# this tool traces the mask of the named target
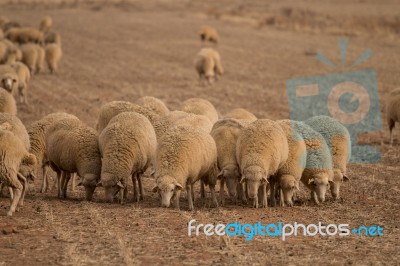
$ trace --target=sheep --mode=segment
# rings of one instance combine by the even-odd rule
[[[17,46],[8,40],[6,39],[2,39],[4,40],[0,40],[0,64],[12,64],[22,59],[22,55],[21,52]]]
[[[18,76],[15,70],[11,66],[7,65],[0,65],[0,88],[2,88],[11,94],[16,91],[19,85],[18,78]]]
[[[87,126],[80,121],[75,119],[65,118],[55,122],[48,128],[45,140],[46,154],[52,168],[57,172],[58,184],[58,193],[59,197],[67,198],[66,190],[71,174],[76,172],[81,178],[81,182],[77,185],[84,185],[86,194],[86,200],[91,201],[97,184],[100,180],[101,168],[101,156],[98,141],[98,135],[95,130]]]
[[[147,108],[155,113],[160,116],[164,116],[168,114],[169,113],[169,109],[167,107],[164,102],[157,98],[149,96],[145,96],[138,99],[136,102],[137,105]]]
[[[48,32],[52,26],[52,18],[49,16],[45,16],[41,21],[39,26],[39,30],[43,32]]]
[[[240,183],[246,183],[248,192],[248,197],[253,200],[253,207],[258,208],[258,191],[261,187],[262,197],[262,207],[267,207],[267,190],[268,179],[272,176],[274,176],[287,160],[289,151],[287,139],[281,127],[276,122],[266,119],[260,119],[248,125],[239,135],[236,147],[236,157],[241,171],[242,177]]]
[[[386,103],[386,118],[389,129],[390,139],[390,146],[393,146],[393,134],[392,132],[395,126],[396,122],[400,124],[400,88],[398,88],[390,92],[390,93]]]
[[[245,109],[241,108],[236,108],[234,109],[233,109],[223,116],[225,118],[231,118],[236,119],[243,122],[247,122],[249,123],[253,122],[257,120],[257,117],[253,114]]]
[[[218,113],[214,106],[208,101],[204,99],[200,98],[191,98],[186,100],[181,104],[180,109],[182,111],[189,113],[193,113],[199,115],[203,115],[210,119],[211,123],[214,124],[218,119]]]
[[[17,115],[17,108],[15,100],[11,93],[10,93],[5,90],[0,88],[0,113],[8,113],[12,115]]]
[[[61,59],[62,55],[62,50],[60,45],[58,44],[52,43],[54,44],[50,44],[46,45],[45,52],[45,58],[46,62],[51,74],[57,72],[59,63]]]
[[[26,44],[21,46],[20,48],[22,53],[22,60],[21,60],[29,69],[32,74],[35,73],[39,72],[43,67],[43,61],[40,60],[44,60],[44,52],[43,48],[35,44],[31,44]]]
[[[189,210],[194,210],[193,201],[193,186],[196,181],[200,179],[209,185],[212,198],[212,206],[218,206],[218,202],[215,194],[215,189],[217,170],[217,151],[214,139],[206,131],[186,126],[176,126],[167,131],[163,137],[158,143],[155,161],[155,170],[156,185],[153,189],[153,193],[158,191],[161,196],[161,205],[164,207],[170,207],[171,197],[175,196],[175,207],[179,210],[179,200],[181,191],[186,187],[189,206]]]
[[[296,131],[301,135],[306,145],[307,154],[306,155],[306,165],[301,178],[302,183],[311,190],[311,199],[317,204],[325,201],[325,197],[326,191],[329,185],[333,180],[332,157],[328,146],[323,136],[306,124],[301,122],[295,123],[292,122],[292,126],[295,126]]]
[[[316,116],[303,121],[308,125],[323,136],[331,152],[333,171],[334,174],[333,179],[330,183],[330,188],[332,196],[335,200],[339,198],[340,187],[343,182],[349,181],[346,169],[351,156],[351,138],[347,128],[333,118],[326,116]]]
[[[217,152],[217,162],[219,172],[217,177],[220,181],[220,203],[224,204],[224,183],[226,182],[228,193],[234,202],[236,202],[237,196],[237,186],[239,186],[240,177],[241,177],[238,163],[236,159],[236,145],[240,132],[246,127],[236,119],[226,118],[220,120],[215,123],[210,133],[216,142]],[[244,196],[242,193],[240,196],[242,200],[244,200]]]
[[[74,119],[78,121],[80,120],[77,117],[70,114],[65,113],[61,112],[52,113],[45,116],[41,119],[31,124],[28,133],[31,145],[30,152],[35,155],[39,165],[42,168],[43,178],[42,184],[40,192],[44,194],[47,190],[48,184],[48,178],[47,174],[49,163],[47,159],[46,152],[45,137],[49,128],[56,122],[60,120],[65,118]]]
[[[57,32],[53,31],[49,31],[45,33],[44,40],[45,44],[49,44],[53,43],[57,44],[61,46],[61,35]]]
[[[22,196],[25,192],[27,185],[26,179],[19,171],[22,165],[33,169],[36,162],[35,157],[31,154],[28,153],[19,138],[17,137],[11,132],[7,130],[1,129],[0,125],[0,152],[1,156],[0,167],[0,179],[1,183],[11,188],[12,192],[11,205],[7,215],[10,216],[16,211],[17,205],[22,206],[23,202],[20,200]]]
[[[134,200],[138,202],[144,198],[144,191],[141,180],[141,176],[147,169],[154,158],[157,145],[156,136],[153,127],[147,118],[140,114],[133,112],[123,112],[112,118],[105,129],[101,133],[99,137],[99,145],[102,158],[101,181],[101,185],[105,190],[105,197],[107,201],[112,202],[115,194],[120,190],[120,203],[123,203],[126,197],[128,181],[127,178],[131,177],[134,188]],[[137,179],[139,187],[139,193],[136,184]]]
[[[29,43],[33,43],[43,45],[44,43],[44,33],[34,28],[24,27],[18,28],[17,26],[6,31],[5,36],[6,38],[15,43],[24,44]]]
[[[194,64],[197,72],[199,76],[200,82],[202,81],[203,77],[209,83],[207,84],[211,84],[218,79],[218,76],[222,76],[224,72],[221,62],[220,55],[217,51],[211,48],[202,48],[200,52],[196,56],[194,60]]]
[[[113,101],[105,104],[101,106],[98,121],[96,126],[96,130],[100,133],[107,125],[112,118],[118,114],[124,112],[136,112],[141,114],[145,116],[153,124],[159,119],[159,115],[148,109],[132,103],[124,101]]]
[[[288,142],[289,153],[288,154],[288,158],[284,165],[280,167],[273,182],[274,183],[275,181],[282,192],[280,205],[282,206],[285,204],[288,206],[293,206],[292,198],[295,190],[299,190],[299,183],[306,165],[306,144],[301,134],[297,130],[297,128],[302,125],[297,121],[283,120],[276,121],[284,132]],[[275,184],[271,184],[272,191],[271,189],[270,199],[272,206],[275,206]]]
[[[26,65],[20,62],[17,62],[12,65],[11,65],[15,70],[18,76],[18,91],[20,98],[20,102],[23,103],[27,105],[28,103],[27,98],[27,94],[28,84],[30,80],[31,77],[29,69]]]
[[[204,26],[202,26],[199,32],[200,37],[201,41],[208,41],[217,44],[219,41],[219,35],[216,29],[210,26],[206,25]]]

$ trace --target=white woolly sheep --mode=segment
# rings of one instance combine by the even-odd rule
[[[19,84],[18,81],[18,76],[15,70],[11,66],[7,65],[0,65],[0,88],[2,88],[11,94],[17,90]]]
[[[45,16],[41,21],[39,26],[39,30],[43,32],[48,32],[52,26],[53,20],[52,22],[52,18],[49,16]]]
[[[333,118],[326,116],[316,116],[303,121],[323,136],[331,152],[333,171],[334,175],[333,180],[330,184],[331,193],[334,199],[339,199],[340,187],[343,182],[350,180],[347,176],[347,163],[349,162],[351,155],[351,140],[350,135],[347,128]]]
[[[199,115],[203,115],[210,119],[211,123],[214,124],[218,119],[218,113],[214,106],[208,101],[204,99],[200,98],[191,98],[186,100],[181,104],[180,109],[182,111],[189,113],[193,113]]]
[[[45,44],[49,44],[53,43],[57,44],[61,46],[61,35],[57,32],[51,31],[49,31],[45,33]]]
[[[76,173],[81,177],[81,181],[79,185],[84,185],[86,193],[86,200],[91,201],[97,184],[100,180],[101,168],[101,156],[98,143],[98,136],[95,130],[87,126],[81,122],[74,119],[65,118],[53,123],[47,131],[45,144],[47,157],[52,167],[57,173],[59,185],[59,197],[66,197],[67,185],[72,173]],[[60,179],[63,173],[63,180]]]
[[[118,114],[124,112],[136,112],[141,114],[145,116],[153,124],[159,119],[159,115],[150,110],[146,108],[130,102],[122,101],[113,101],[105,104],[101,106],[98,121],[96,126],[96,130],[100,133],[108,124],[111,119]]]
[[[186,187],[189,206],[189,210],[194,210],[193,201],[194,192],[193,186],[196,181],[200,179],[205,183],[209,185],[212,199],[211,206],[219,206],[215,194],[215,188],[217,172],[217,152],[215,142],[211,136],[206,131],[185,126],[176,126],[167,131],[163,137],[158,143],[155,162],[156,174],[155,172],[156,181],[156,185],[153,189],[153,193],[157,191],[161,194],[161,205],[164,207],[170,207],[171,197],[175,196],[175,207],[179,209],[179,200],[181,191]]]
[[[223,204],[224,200],[224,183],[226,182],[228,193],[234,202],[236,202],[237,196],[237,188],[240,184],[239,183],[241,176],[239,166],[236,157],[236,144],[240,133],[245,127],[237,119],[226,118],[216,122],[213,127],[210,134],[214,139],[216,143],[217,151],[218,170],[220,171],[217,177],[220,181],[220,203]],[[244,196],[241,192],[240,199],[244,200]]]
[[[136,101],[137,106],[138,105],[144,107],[150,110],[160,116],[164,116],[168,114],[169,113],[169,109],[167,107],[164,102],[157,98],[149,96],[145,96],[140,98]]]
[[[220,55],[217,51],[211,48],[203,48],[196,56],[194,60],[194,64],[197,72],[199,76],[201,82],[203,78],[207,80],[208,84],[214,83],[213,81],[218,79],[218,76],[222,76],[224,72],[221,62]]]
[[[19,27],[14,27],[5,32],[5,37],[11,41],[15,43],[23,44],[30,43],[40,44],[40,45],[44,44],[44,33],[34,28],[25,27],[17,28]]]
[[[390,137],[390,146],[394,145],[393,144],[393,132],[392,132],[395,126],[396,122],[400,124],[400,88],[398,88],[390,92],[386,105],[386,118],[389,129]]]
[[[28,84],[30,80],[31,77],[29,68],[24,64],[20,62],[15,62],[12,66],[15,70],[18,76],[18,91],[21,103],[28,104],[27,98],[27,94]]]
[[[216,44],[219,42],[219,35],[216,29],[210,26],[206,25],[205,25],[201,27],[199,32],[200,38],[203,41],[207,41],[212,42]]]
[[[282,129],[276,122],[266,119],[260,119],[248,125],[248,127],[241,131],[237,142],[236,151],[236,156],[242,175],[241,183],[246,182],[249,198],[253,200],[253,206],[257,208],[258,206],[258,191],[261,187],[262,197],[262,207],[267,207],[267,193],[266,188],[270,177],[275,175],[278,171],[286,162],[288,158],[288,142]]]
[[[300,122],[295,121],[285,120],[279,120],[277,122],[284,132],[288,142],[289,153],[288,154],[288,158],[284,165],[279,169],[275,179],[273,182],[276,182],[278,186],[282,191],[281,200],[280,204],[282,207],[285,203],[288,206],[293,206],[292,198],[295,190],[299,190],[299,184],[304,170],[306,166],[306,145],[304,140],[301,134],[297,131],[297,127],[301,126]],[[275,206],[275,184],[271,184],[271,191],[270,198],[272,206]]]
[[[233,109],[226,114],[225,113],[224,118],[231,118],[236,119],[242,122],[249,122],[249,123],[253,122],[257,120],[257,117],[253,114],[245,109],[241,108],[237,108]]]
[[[297,131],[302,137],[306,145],[307,152],[306,163],[306,167],[303,172],[301,179],[302,183],[311,190],[311,199],[317,204],[325,201],[325,195],[329,185],[333,180],[332,157],[328,146],[323,136],[306,124],[301,122],[291,124],[295,126]]]
[[[29,44],[22,45],[20,48],[22,53],[22,59],[21,61],[30,69],[31,73],[36,73],[40,72],[43,68],[44,64],[44,60],[45,54],[44,50],[41,46],[34,44],[29,43]]]
[[[58,44],[52,43],[54,44],[50,44],[46,45],[45,52],[45,60],[49,69],[52,74],[56,72],[57,72],[59,63],[61,59],[62,55],[62,50],[60,45]]]
[[[60,120],[65,118],[74,119],[78,121],[80,120],[76,117],[66,113],[60,112],[52,113],[45,116],[41,119],[31,124],[28,133],[30,140],[31,147],[30,152],[35,155],[39,165],[42,168],[43,178],[42,184],[40,192],[43,193],[47,191],[48,185],[48,176],[47,174],[49,163],[47,159],[46,152],[45,137],[49,128],[56,122]]]
[[[101,185],[105,190],[105,197],[107,201],[112,202],[115,194],[120,192],[120,203],[123,203],[127,193],[128,178],[132,178],[134,190],[134,200],[138,202],[144,198],[144,191],[141,180],[141,176],[147,169],[154,158],[156,150],[157,144],[156,136],[153,127],[147,118],[140,114],[133,112],[123,112],[112,118],[107,126],[101,133],[99,137],[99,145],[102,158],[101,181]],[[137,180],[139,187],[138,192],[136,182]]]
[[[8,113],[12,115],[16,115],[17,113],[17,108],[16,103],[12,94],[1,88],[0,89],[0,113]]]
[[[0,125],[0,152],[2,159],[0,166],[0,180],[2,184],[11,188],[12,190],[12,194],[10,210],[6,213],[9,217],[16,211],[17,205],[22,205],[21,196],[24,194],[27,187],[27,180],[19,171],[22,164],[33,169],[36,162],[35,157],[31,154],[28,153],[19,138],[17,137],[11,132],[7,130],[1,129]]]

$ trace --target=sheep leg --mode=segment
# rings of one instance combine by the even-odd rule
[[[275,199],[276,195],[275,194],[276,190],[275,185],[276,187],[276,183],[274,179],[275,178],[270,178],[270,199],[271,205],[272,207],[276,207],[276,197]]]
[[[68,173],[64,172],[64,183],[62,189],[62,193],[63,191],[62,196],[65,198],[67,198],[67,190],[69,181],[71,178],[71,173]]]
[[[10,205],[10,209],[7,213],[7,216],[12,216],[12,215],[16,210],[17,205],[20,199],[22,192],[21,188],[13,188],[13,192],[14,196],[12,200],[11,207]]]
[[[311,191],[311,200],[317,205],[319,205],[319,203],[316,192],[315,191]]]
[[[205,189],[203,180],[200,180],[200,190],[201,198],[204,199],[205,197]]]
[[[124,204],[124,200],[127,196],[128,191],[127,190],[127,186],[123,187],[125,188],[120,188],[119,191],[119,202],[120,204]]]
[[[27,189],[28,183],[25,177],[20,174],[18,174],[18,178],[22,185],[22,193],[20,199],[18,203],[19,204],[17,205],[22,207],[24,204],[24,199]]]
[[[390,146],[393,146],[393,129],[395,125],[395,122],[393,120],[389,119],[388,123],[390,136]]]
[[[240,199],[242,203],[246,204],[247,202],[247,188],[246,184],[239,184],[240,187],[241,185],[240,195]]]
[[[224,185],[224,180],[222,177],[220,180],[220,192],[219,196],[220,204],[223,205],[224,203],[224,189],[225,183]],[[210,188],[211,190],[211,187]]]
[[[210,184],[209,187],[210,187],[211,197],[211,207],[214,208],[218,207],[218,202],[215,191],[215,186],[214,184]]]
[[[284,206],[284,202],[283,191],[282,189],[279,189],[280,201],[279,199],[279,204],[282,208]]]
[[[71,191],[74,192],[76,187],[76,182],[77,174],[75,173],[73,173],[71,177]]]
[[[194,208],[192,196],[192,188],[191,184],[187,183],[186,185],[187,193],[189,208],[189,209],[191,212]]]
[[[268,204],[267,206],[268,202],[267,195],[267,185],[265,184],[261,186],[262,194],[261,192],[262,196],[262,208],[267,208]]]
[[[137,177],[139,189],[140,195],[139,199],[142,200],[144,200],[144,188],[142,184],[142,176],[141,174],[137,174]]]
[[[175,207],[178,211],[180,209],[179,202],[181,191],[182,190],[176,190],[175,193]]]
[[[253,206],[254,208],[258,208],[259,203],[258,202],[258,195],[256,195],[255,198],[251,199],[253,200]]]
[[[10,204],[11,204],[14,197],[14,195],[12,187],[8,187],[9,191],[10,199]]]
[[[132,174],[133,191],[134,193],[134,202],[139,202],[140,196],[139,198],[139,193],[138,188],[136,183],[137,175],[135,172],[134,174]]]
[[[48,184],[47,174],[48,168],[44,165],[43,167],[42,165],[43,179],[41,188],[40,193],[44,193],[47,192]]]
[[[62,173],[63,172],[59,171],[57,173],[57,183],[58,197],[61,198],[61,194],[63,179]]]
[[[195,184],[191,183],[191,194],[193,202],[195,201],[194,189],[194,185]]]

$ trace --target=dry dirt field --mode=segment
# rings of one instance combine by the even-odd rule
[[[351,70],[376,69],[381,108],[389,91],[400,86],[400,5],[398,1],[351,0],[323,1],[312,0],[290,1],[211,1],[166,0],[148,1],[87,1],[75,0],[50,1],[38,0],[20,1],[0,0],[0,16],[6,16],[27,25],[36,26],[45,14],[54,18],[54,28],[62,34],[64,55],[58,75],[45,73],[34,76],[30,84],[29,97],[31,108],[19,105],[19,116],[27,126],[50,112],[65,111],[76,115],[91,126],[95,126],[100,105],[112,100],[134,101],[144,95],[154,96],[164,100],[171,110],[177,108],[180,102],[191,97],[202,97],[211,101],[222,114],[234,107],[246,108],[261,118],[280,119],[289,118],[285,81],[294,77],[312,76],[350,70],[348,67],[332,70],[315,60],[315,51],[321,51],[339,65],[340,59],[338,40],[343,36],[349,39],[347,66],[352,64],[365,50],[371,49],[374,56]],[[181,211],[160,208],[158,197],[151,192],[154,180],[145,178],[146,197],[144,202],[121,205],[104,203],[102,189],[97,190],[93,202],[85,202],[83,190],[78,189],[65,200],[58,199],[54,189],[44,194],[39,193],[41,177],[32,185],[23,210],[10,217],[5,216],[10,201],[7,197],[0,198],[0,265],[149,265],[153,264],[190,265],[262,264],[269,265],[396,265],[400,263],[399,207],[400,199],[400,129],[395,129],[397,140],[391,149],[388,144],[388,131],[384,121],[382,132],[366,134],[360,138],[360,142],[376,145],[382,154],[382,161],[376,164],[350,164],[348,174],[352,181],[342,186],[342,201],[333,202],[329,195],[327,202],[317,207],[308,201],[309,194],[303,188],[298,205],[292,208],[283,207],[257,209],[231,204],[215,209],[208,208],[208,200],[195,201],[195,211],[188,213],[186,201],[182,198]],[[378,225],[384,227],[384,237],[353,236],[341,237],[291,237],[284,241],[276,237],[256,237],[248,242],[242,237],[187,237],[187,222],[194,218],[199,223],[276,223],[345,223],[351,226]],[[202,24],[211,24],[219,30],[222,40],[218,46],[226,74],[213,86],[200,86],[193,64],[193,58],[202,46],[196,32]]]

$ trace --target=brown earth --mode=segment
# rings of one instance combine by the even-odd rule
[[[191,97],[202,97],[211,101],[222,114],[234,107],[244,107],[260,117],[275,119],[289,118],[285,82],[288,78],[318,75],[350,70],[348,67],[331,70],[315,60],[313,56],[317,50],[323,52],[335,63],[340,63],[338,40],[342,35],[349,38],[347,66],[352,64],[365,50],[371,49],[375,54],[354,70],[373,68],[377,73],[382,110],[387,92],[400,85],[399,20],[398,1],[344,0],[334,2],[310,0],[273,2],[260,0],[250,3],[238,1],[111,1],[31,1],[0,1],[0,16],[6,16],[27,25],[36,26],[44,15],[52,15],[55,27],[62,34],[64,55],[59,73],[51,75],[46,72],[33,77],[29,90],[30,108],[19,105],[19,115],[27,126],[44,115],[59,110],[75,114],[91,126],[95,125],[100,105],[112,100],[134,100],[145,95],[159,97],[172,109],[177,108],[180,102]],[[54,189],[45,194],[38,193],[41,177],[32,186],[23,209],[12,217],[5,217],[10,202],[7,197],[0,198],[0,265],[103,265],[124,264],[128,265],[167,264],[236,264],[341,265],[345,264],[366,265],[399,264],[400,141],[396,141],[393,149],[388,146],[388,134],[385,121],[383,132],[365,134],[360,138],[361,142],[376,145],[383,154],[379,164],[351,164],[348,169],[351,182],[344,185],[342,191],[343,200],[335,203],[330,199],[319,207],[308,202],[308,192],[302,187],[299,205],[292,208],[279,208],[257,209],[229,204],[215,209],[208,208],[208,201],[200,200],[195,203],[196,211],[186,212],[187,204],[182,198],[182,211],[160,208],[158,197],[150,192],[155,180],[145,179],[146,199],[138,204],[130,202],[124,205],[104,203],[101,188],[96,191],[94,202],[83,202],[83,191],[71,192],[68,200],[59,200]],[[384,237],[353,236],[343,237],[289,237],[285,242],[276,237],[258,237],[246,242],[243,237],[187,237],[187,222],[194,218],[199,223],[273,223],[346,223],[352,228],[362,225],[379,225],[384,227]],[[226,72],[222,79],[212,86],[200,86],[191,60],[202,46],[196,32],[203,23],[213,25],[220,31],[221,42],[218,46]]]

